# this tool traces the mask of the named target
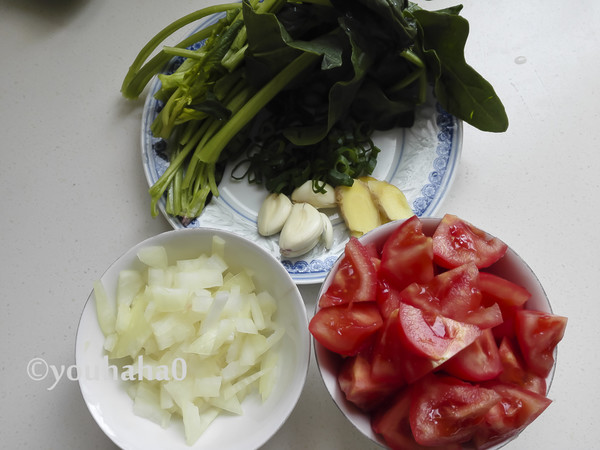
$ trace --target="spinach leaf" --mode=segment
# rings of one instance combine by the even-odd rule
[[[440,104],[450,113],[481,130],[493,132],[504,132],[508,127],[508,119],[503,105],[490,83],[465,61],[464,48],[469,32],[469,25],[467,20],[457,14],[455,10],[429,11],[416,9],[405,13],[415,19],[420,37],[418,50],[427,62],[428,72],[433,79],[435,94]]]

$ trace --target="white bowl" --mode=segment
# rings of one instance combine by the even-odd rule
[[[341,362],[341,358],[321,345],[313,338],[315,355],[319,370],[324,383],[335,403],[356,429],[372,441],[385,447],[386,445],[382,438],[372,430],[370,416],[362,411],[346,399],[338,384],[337,375]],[[526,309],[552,313],[551,305],[541,284],[532,270],[520,256],[509,247],[504,257],[486,271],[503,277],[525,288],[532,294],[525,306]],[[399,225],[400,221],[385,224],[359,238],[361,243],[366,244],[373,243],[379,247]],[[423,225],[423,230],[426,235],[432,236],[441,219],[437,218],[420,218]],[[333,279],[333,275],[337,269],[341,260],[340,257],[323,283],[318,298],[327,290]],[[556,348],[555,350],[555,363],[546,380],[547,386],[547,391],[549,391],[556,365]],[[517,436],[513,436],[490,449],[497,449],[506,444]]]
[[[306,309],[298,288],[280,262],[257,245],[237,235],[219,230],[197,228],[193,229],[169,231],[148,239],[133,247],[111,265],[101,278],[107,293],[114,293],[117,285],[117,277],[122,270],[139,266],[137,252],[142,247],[160,245],[166,247],[169,257],[174,260],[191,258],[210,252],[213,235],[219,236],[225,240],[225,258],[230,267],[249,267],[256,273],[254,279],[257,289],[267,289],[278,301],[277,321],[285,327],[286,333],[280,344],[279,374],[277,384],[264,404],[256,397],[248,396],[242,404],[244,412],[241,416],[221,415],[212,423],[196,443],[202,449],[247,449],[258,448],[271,438],[288,418],[297,403],[306,380],[310,355],[310,339]],[[84,308],[77,331],[76,350],[76,363],[81,391],[90,412],[100,427],[116,445],[124,449],[188,449],[181,421],[173,419],[166,429],[150,421],[133,414],[131,398],[127,395],[125,382],[112,376],[95,376],[97,367],[106,367],[106,357],[103,348],[104,338],[97,321],[93,291]]]

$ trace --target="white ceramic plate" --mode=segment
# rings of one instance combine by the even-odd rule
[[[426,104],[418,109],[414,126],[408,129],[398,129],[377,133],[374,137],[374,142],[381,150],[373,176],[398,186],[405,194],[414,212],[421,217],[434,216],[453,182],[460,155],[462,143],[462,122],[442,109],[431,95]],[[232,231],[256,242],[280,260],[277,236],[266,238],[257,233],[256,219],[259,208],[267,193],[262,187],[231,179],[228,167],[219,188],[219,198],[213,198],[198,218],[189,224],[187,228],[210,227]],[[321,283],[337,258],[341,254],[349,236],[347,229],[336,210],[329,212],[334,231],[334,243],[329,251],[320,244],[309,253],[294,259],[281,261],[297,284]],[[141,133],[143,165],[148,183],[151,187],[168,167],[168,162],[160,155],[165,142],[152,136],[150,126],[162,106],[153,96],[160,86],[160,82],[156,77],[151,84],[144,108]],[[162,213],[174,228],[185,228],[180,220],[166,213],[164,199],[158,204]]]
[[[225,259],[234,270],[246,267],[256,267],[254,280],[258,289],[265,289],[278,299],[277,321],[284,326],[286,332],[281,342],[278,382],[264,404],[257,395],[249,395],[242,403],[244,414],[239,416],[221,415],[214,420],[197,442],[194,448],[221,450],[243,450],[259,448],[281,427],[293,410],[301,394],[306,379],[310,356],[310,341],[306,309],[297,287],[281,265],[266,252],[242,237],[228,232],[203,228],[199,229],[168,231],[142,242],[129,250],[109,267],[100,278],[107,292],[113,299],[117,284],[118,274],[124,269],[141,267],[137,254],[140,248],[151,245],[165,245],[171,259],[176,260],[196,257],[211,250],[212,235],[217,234],[226,240]],[[76,364],[81,392],[91,414],[105,434],[123,450],[188,450],[181,419],[173,418],[169,426],[164,429],[150,420],[133,415],[133,402],[126,391],[128,383],[122,380],[103,350],[104,338],[97,319],[94,295],[92,291],[84,308],[77,331],[76,344]]]

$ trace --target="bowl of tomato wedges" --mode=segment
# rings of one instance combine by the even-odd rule
[[[352,237],[322,286],[314,315],[309,324],[321,376],[335,403],[357,429],[373,441],[392,449],[417,449],[442,446],[447,449],[498,448],[516,436],[551,405],[548,393],[556,365],[557,346],[565,332],[567,318],[554,314],[543,287],[529,266],[507,244],[455,215],[446,214],[443,218],[412,218],[386,224],[358,238]]]

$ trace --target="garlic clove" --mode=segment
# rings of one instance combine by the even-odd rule
[[[318,210],[308,203],[295,203],[292,207],[291,211],[280,233],[279,242],[280,252],[283,257],[295,257],[306,253],[316,246],[323,233],[323,220]]]
[[[332,247],[333,241],[333,229],[331,221],[327,215],[323,213],[320,213],[323,224],[322,240],[323,238],[325,248],[328,250]]]
[[[308,180],[292,192],[291,197],[292,201],[298,203],[307,203],[318,209],[336,207],[337,205],[334,188],[328,184],[324,184],[324,193],[319,192],[317,193],[313,191],[313,180]]]
[[[273,193],[267,196],[263,202],[259,211],[257,219],[258,231],[262,236],[270,236],[281,231],[292,209],[292,202],[286,195]]]

